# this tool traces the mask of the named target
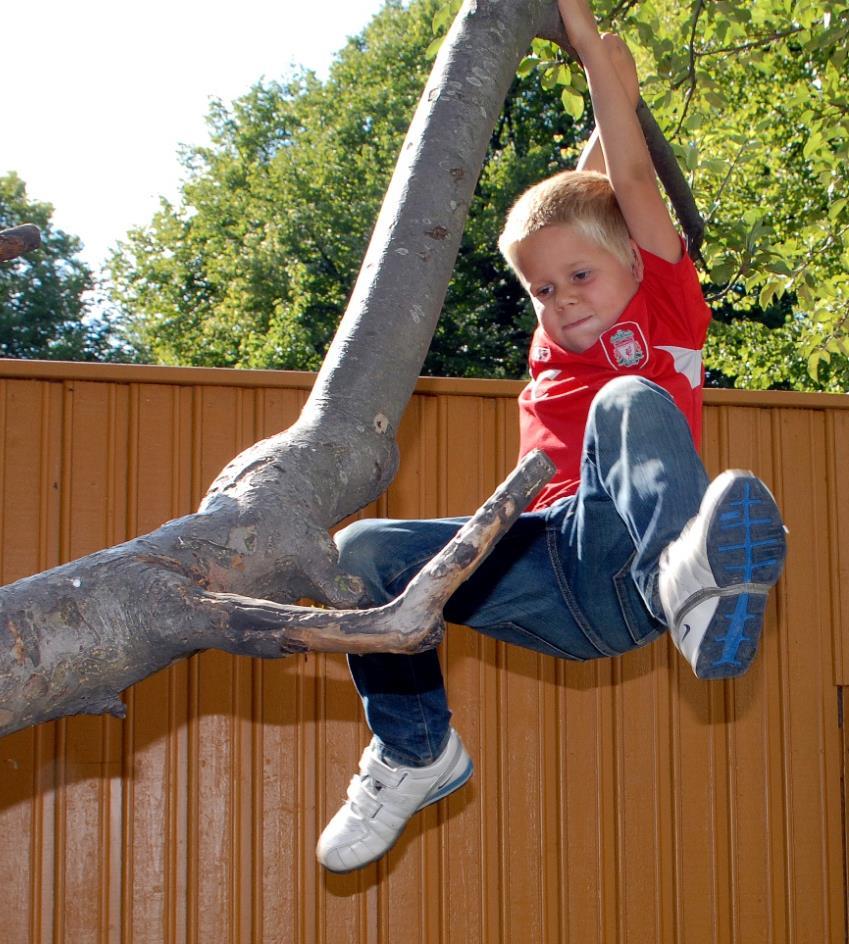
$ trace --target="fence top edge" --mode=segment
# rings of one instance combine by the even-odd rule
[[[307,390],[312,388],[316,374],[305,371],[192,367],[8,359],[0,358],[0,379],[22,379],[52,381],[86,381],[131,384],[157,384],[183,386],[213,386]],[[809,393],[790,391],[756,391],[708,388],[704,395],[705,405],[716,406],[774,407],[822,410],[849,410],[849,396],[841,394]],[[419,377],[415,393],[423,395],[469,396],[514,399],[524,385],[522,380],[473,378]]]

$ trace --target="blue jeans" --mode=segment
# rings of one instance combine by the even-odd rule
[[[625,376],[608,383],[593,400],[584,438],[580,486],[576,494],[542,510],[523,514],[471,578],[456,591],[444,609],[446,620],[472,627],[490,637],[575,661],[618,655],[656,639],[664,629],[656,585],[660,553],[697,511],[708,482],[686,421],[666,391],[641,377]],[[367,721],[389,760],[418,766],[433,762],[448,741],[450,714],[436,650],[411,655],[375,654],[348,657],[352,676],[364,704]],[[466,518],[427,520],[363,520],[337,534],[341,568],[362,578],[375,604],[384,604],[398,595],[424,564],[449,541]]]

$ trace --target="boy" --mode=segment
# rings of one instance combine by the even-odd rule
[[[539,323],[530,350],[531,381],[520,396],[521,452],[541,446],[558,466],[555,477],[472,577],[449,599],[444,616],[494,637],[565,658],[588,659],[620,654],[657,638],[665,627],[698,676],[717,679],[743,673],[755,654],[768,592],[779,578],[786,548],[780,514],[767,488],[749,472],[725,472],[709,485],[694,445],[700,438],[702,347],[710,316],[693,269],[658,190],[654,170],[634,111],[639,91],[632,59],[621,40],[600,36],[586,0],[560,0],[561,14],[588,76],[597,126],[579,171],[562,173],[530,189],[511,210],[498,245],[532,299]],[[459,788],[471,776],[472,762],[452,727],[436,651],[409,656],[382,654],[350,657],[349,664],[374,736],[348,789],[348,799],[320,836],[316,855],[329,870],[345,872],[379,858],[393,845],[407,821],[418,810]],[[387,603],[452,536],[464,519],[425,521],[362,521],[337,536],[342,568],[362,577],[376,604]]]

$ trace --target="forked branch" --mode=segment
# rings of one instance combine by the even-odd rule
[[[203,599],[228,617],[227,625],[210,642],[210,646],[259,657],[279,657],[283,652],[308,651],[371,652],[375,651],[412,652],[433,647],[441,641],[444,629],[442,611],[450,596],[479,566],[496,543],[552,476],[555,467],[544,453],[536,451],[528,454],[478,511],[468,520],[449,543],[417,575],[398,598],[381,607],[359,610],[319,609],[274,603],[231,594],[198,591]]]

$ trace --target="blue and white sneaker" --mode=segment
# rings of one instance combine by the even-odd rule
[[[413,767],[390,763],[382,758],[375,739],[366,748],[361,759],[359,772],[351,779],[346,801],[326,826],[319,839],[316,852],[319,862],[332,872],[347,872],[361,867],[381,857],[394,845],[410,818],[418,811],[458,789],[472,776],[473,764],[456,731],[452,727],[448,743],[440,755],[430,766]]]
[[[778,508],[767,486],[749,471],[729,470],[717,477],[708,487],[697,515],[689,521],[679,537],[668,545],[661,556],[658,589],[672,638],[699,678],[719,679],[737,676],[746,671],[755,656],[764,618],[768,594],[781,575],[786,552],[786,531]]]

